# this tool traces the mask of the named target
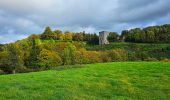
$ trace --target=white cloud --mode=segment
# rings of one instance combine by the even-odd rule
[[[22,19],[17,19],[15,22],[15,24],[19,27],[27,28],[35,24],[31,21],[26,19],[24,19],[20,18]]]
[[[6,43],[15,42],[16,40],[20,40],[25,38],[29,36],[27,35],[22,34],[24,35],[19,34],[21,35],[13,34],[6,34],[2,36],[0,36],[0,43]]]

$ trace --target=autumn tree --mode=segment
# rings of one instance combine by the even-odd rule
[[[86,49],[80,48],[82,49],[77,50],[75,55],[75,59],[76,63],[81,64],[87,64],[101,62],[100,56],[100,52],[96,51],[87,51]]]
[[[23,67],[24,63],[22,57],[21,58],[21,53],[22,52],[19,47],[18,49],[18,45],[13,44],[10,44],[7,46],[8,52],[8,62],[9,60],[8,64],[10,67],[13,74],[15,74],[17,68],[22,67]]]
[[[10,66],[9,63],[10,62],[9,59],[9,55],[7,51],[1,51],[0,54],[0,70],[2,70],[7,73],[11,73],[12,71],[11,72],[12,68],[8,66]]]
[[[85,56],[87,60],[87,63],[96,63],[102,61],[100,59],[100,55],[98,51],[87,51]]]
[[[67,40],[72,40],[73,38],[72,33],[68,31],[67,30],[64,34],[64,39]]]
[[[39,54],[38,57],[38,64],[41,69],[48,69],[52,67],[56,67],[62,64],[62,60],[58,53],[53,51],[50,51],[46,49],[42,49]]]
[[[56,37],[57,40],[62,40],[64,39],[61,39],[62,33],[62,31],[60,30],[55,30],[54,33]]]
[[[76,41],[83,41],[83,34],[79,33],[75,33],[73,36],[73,40]]]
[[[55,34],[51,29],[49,26],[47,27],[46,27],[42,35],[41,34],[41,39],[55,39],[56,38]]]
[[[78,64],[85,64],[89,62],[87,62],[88,58],[86,57],[87,53],[86,49],[82,48],[78,49],[80,50],[76,50],[75,54],[75,58],[73,59],[75,59],[75,63]]]

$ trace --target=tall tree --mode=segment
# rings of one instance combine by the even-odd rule
[[[67,31],[64,33],[64,37],[66,38],[63,39],[68,40],[72,40],[73,38],[73,36],[71,32]]]
[[[14,74],[15,74],[17,68],[22,67],[23,67],[24,63],[22,57],[21,56],[21,52],[22,52],[18,46],[18,45],[13,44],[9,44],[8,47],[8,51],[9,55],[8,56],[9,62],[8,62],[10,67],[11,67],[13,75]]]
[[[42,35],[41,36],[42,39],[54,39],[55,37],[54,33],[53,32],[49,26],[47,27],[46,27]]]
[[[73,40],[76,41],[83,41],[83,34],[81,33],[75,33],[73,36]]]
[[[27,66],[31,68],[36,69],[38,68],[37,64],[38,58],[37,57],[39,54],[41,48],[37,45],[36,44],[36,39],[34,38],[32,38],[31,42],[33,43],[31,45],[32,49],[30,50],[30,54],[28,59],[29,59],[27,63]]]
[[[62,35],[62,31],[60,30],[55,30],[54,33],[55,35],[57,40],[59,40],[61,35]]]
[[[119,40],[119,36],[118,33],[114,32],[110,32],[108,37],[107,38],[109,42],[115,42]]]

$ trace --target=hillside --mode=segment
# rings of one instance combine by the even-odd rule
[[[126,99],[131,100],[135,99],[146,100],[166,100],[170,99],[170,63],[160,62],[114,62],[116,63],[93,64],[85,65],[81,65],[69,66],[71,67],[75,67],[77,68],[72,68],[68,70],[67,69],[63,70],[53,70],[38,72],[24,74],[8,75],[0,75],[0,99],[3,100],[7,99],[20,100],[24,98],[27,100],[54,100],[58,99],[63,100],[72,100],[76,99],[81,100],[87,100],[91,99],[95,100],[112,99],[122,99],[122,100]]]
[[[47,26],[42,34],[34,34],[25,39],[16,41],[17,42],[1,45],[0,46],[0,74],[11,74],[36,71],[47,70],[52,68],[56,68],[59,66],[69,65],[82,64],[89,64],[96,63],[128,61],[170,61],[170,48],[169,39],[170,27],[169,23],[164,25],[147,27],[148,28],[140,29],[139,28],[126,31],[122,31],[122,35],[119,35],[115,32],[106,32],[107,36],[104,37],[104,40],[109,40],[110,44],[99,44],[99,40],[101,41],[101,35],[82,32],[71,32],[67,31],[63,32],[60,30],[53,30]]]

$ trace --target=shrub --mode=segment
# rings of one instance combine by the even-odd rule
[[[2,75],[6,73],[2,70],[0,70],[0,75]]]
[[[164,62],[170,62],[170,59],[166,58],[165,58],[160,61]]]
[[[21,73],[25,73],[35,71],[32,69],[30,69],[23,66],[24,67],[20,67],[16,69],[16,72]]]
[[[56,67],[62,64],[62,60],[60,56],[58,55],[59,54],[53,51],[51,51],[44,49],[43,48],[38,57],[38,64],[40,68],[44,69],[48,69],[52,67]]]
[[[78,64],[84,64],[88,63],[87,59],[88,60],[86,57],[86,53],[87,51],[83,48],[80,49],[75,52],[75,63]]]
[[[78,64],[83,64],[83,58],[84,58],[82,54],[82,52],[78,51],[76,51],[75,54],[75,63]]]
[[[102,62],[111,62],[112,60],[112,58],[110,56],[108,51],[103,51],[101,52],[100,53],[100,58]]]
[[[112,50],[111,50],[109,54],[112,59],[112,61],[126,61],[128,59],[127,54],[127,52],[125,50],[121,49],[114,49]]]
[[[101,62],[100,55],[100,53],[96,51],[87,51],[84,49],[78,49],[80,50],[76,51],[75,58],[75,62],[78,64],[85,64],[94,63]]]
[[[73,44],[69,43],[68,43],[66,47],[64,48],[63,53],[63,61],[64,65],[68,65],[75,64],[75,54],[76,48]]]
[[[159,61],[155,58],[148,57],[147,59],[144,59],[144,61]]]
[[[99,52],[95,51],[86,51],[86,53],[85,57],[87,58],[87,62],[90,63],[95,63],[100,62],[100,57]]]

